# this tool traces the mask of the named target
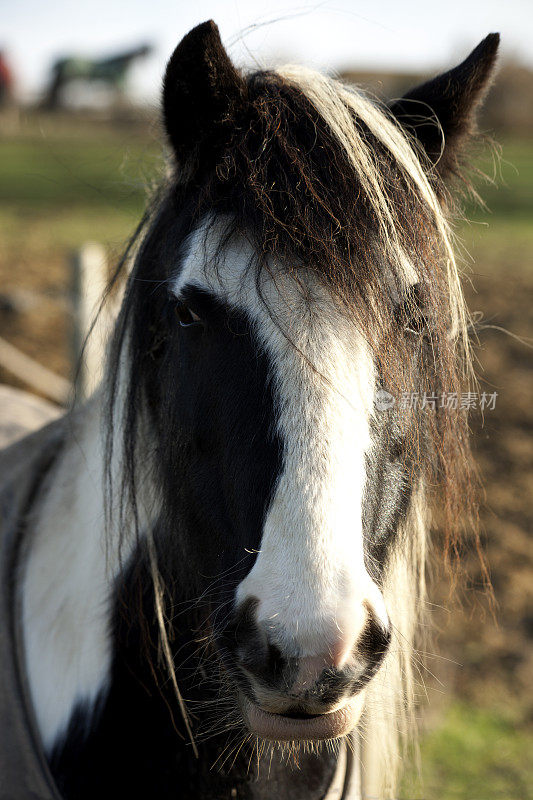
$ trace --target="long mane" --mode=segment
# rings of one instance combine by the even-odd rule
[[[287,271],[300,283],[306,303],[305,273],[312,272],[363,334],[373,351],[382,385],[396,397],[420,387],[434,394],[440,391],[460,393],[471,376],[467,314],[453,249],[453,238],[439,181],[422,153],[385,107],[356,90],[311,70],[290,66],[273,71],[252,73],[247,79],[249,104],[241,119],[222,131],[213,167],[192,179],[186,167],[171,174],[139,233],[122,268],[133,261],[110,355],[108,377],[110,404],[107,463],[114,459],[114,425],[122,430],[122,485],[112,485],[112,472],[108,469],[108,517],[116,528],[138,525],[137,491],[140,481],[137,455],[150,417],[165,400],[157,383],[157,363],[169,337],[168,284],[179,268],[180,254],[189,234],[205,219],[226,220],[219,252],[237,235],[249,239],[256,255],[249,268],[254,270],[259,296],[264,275]],[[370,686],[364,750],[369,787],[385,776],[387,785],[372,790],[393,793],[401,750],[400,743],[410,732],[414,701],[413,650],[424,607],[428,486],[438,485],[443,500],[444,520],[450,551],[459,549],[457,533],[473,512],[467,420],[461,412],[437,407],[433,414],[415,415],[410,452],[416,465],[416,485],[398,546],[390,557],[384,590],[390,609],[395,638],[381,671]],[[423,314],[427,332],[418,344],[420,358],[413,358],[413,343],[407,344],[395,312],[400,305],[405,316]]]

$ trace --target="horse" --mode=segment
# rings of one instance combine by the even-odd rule
[[[466,414],[438,400],[444,393],[461,391],[470,379],[469,321],[454,253],[455,189],[468,184],[463,153],[476,131],[476,112],[491,83],[500,36],[490,33],[460,65],[386,104],[313,70],[293,66],[244,73],[233,64],[212,21],[188,32],[167,63],[161,112],[172,161],[110,284],[127,277],[101,386],[90,399],[2,451],[2,631],[2,797],[79,800],[86,798],[344,798],[394,797],[405,747],[411,742],[417,686],[413,669],[425,620],[425,576],[432,507],[437,503],[450,554],[471,514],[473,487]]]
[[[62,92],[72,81],[101,82],[113,88],[119,96],[124,94],[127,74],[133,62],[149,55],[152,51],[152,47],[146,43],[133,49],[101,59],[90,59],[77,56],[68,56],[55,61],[51,69],[51,74],[48,86],[42,104],[44,108],[50,111],[54,111],[62,107]]]

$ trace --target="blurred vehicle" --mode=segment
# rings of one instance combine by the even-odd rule
[[[12,103],[14,96],[14,82],[13,73],[10,67],[5,51],[0,50],[0,109],[6,107]]]

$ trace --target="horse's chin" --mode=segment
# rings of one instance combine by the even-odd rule
[[[250,733],[262,739],[273,741],[321,741],[342,738],[354,730],[361,716],[363,708],[363,694],[361,693],[346,702],[343,706],[329,713],[302,717],[288,716],[267,711],[261,708],[243,695],[239,697],[241,711]]]

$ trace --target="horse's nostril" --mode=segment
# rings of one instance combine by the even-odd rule
[[[234,663],[239,669],[243,685],[265,709],[275,713],[287,714],[289,709],[296,715],[313,715],[326,713],[348,697],[360,692],[377,671],[388,649],[390,637],[384,611],[380,617],[370,603],[364,603],[354,610],[354,619],[344,626],[322,624],[323,635],[317,633],[304,639],[292,636],[287,627],[258,619],[258,605],[255,599],[239,608],[231,626],[230,651],[233,655]],[[301,647],[312,645],[314,641],[324,647],[324,651],[302,655]]]
[[[358,639],[356,644],[358,652],[366,658],[371,664],[380,663],[387,651],[390,644],[391,636],[390,626],[383,627],[371,606],[365,602],[365,606],[367,610],[367,621]]]
[[[250,674],[264,681],[271,682],[281,680],[288,667],[288,661],[283,656],[278,647],[269,643],[265,636],[256,636],[245,646],[238,649],[237,656],[239,665]]]

